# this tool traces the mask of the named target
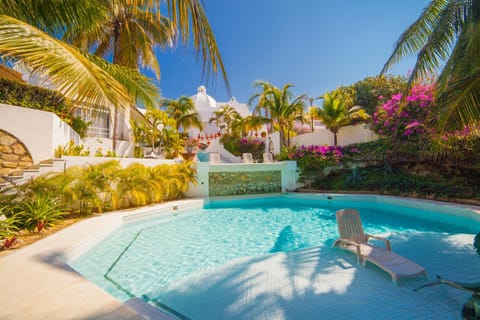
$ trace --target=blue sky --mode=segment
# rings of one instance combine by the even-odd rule
[[[293,90],[296,95],[305,94],[316,97],[341,85],[349,85],[366,77],[378,74],[393,50],[395,42],[404,30],[419,17],[428,0],[219,0],[204,0],[207,15],[215,34],[228,75],[233,95],[241,102],[247,102],[254,91],[253,84],[255,80],[266,80],[279,87],[288,82],[294,84]],[[169,98],[177,98],[181,95],[194,95],[199,85],[206,85],[208,93],[218,101],[227,101],[230,97],[227,92],[221,75],[209,82],[202,78],[201,64],[197,62],[194,50],[190,47],[181,45],[176,49],[158,54],[162,75],[160,86],[163,96]],[[413,66],[414,62],[413,56],[392,69],[392,73],[405,75]]]

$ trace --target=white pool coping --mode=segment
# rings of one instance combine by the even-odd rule
[[[117,211],[81,221],[39,241],[0,258],[0,319],[120,319],[146,319],[126,306],[99,287],[84,278],[69,267],[65,262],[75,258],[125,222],[147,217],[160,213],[173,213],[178,210],[202,206],[205,201],[201,199],[189,199],[131,210]],[[425,200],[419,201],[429,205],[433,204],[442,207],[465,209],[480,213],[479,207],[437,202]],[[403,202],[402,198],[386,196],[365,195],[365,197],[382,197],[381,201],[394,202]],[[359,195],[323,194],[317,194],[318,197],[359,197]],[[302,197],[302,194],[290,194],[294,197]],[[307,194],[311,196],[316,194]]]

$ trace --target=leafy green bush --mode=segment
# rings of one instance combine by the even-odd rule
[[[367,191],[380,194],[386,194],[427,198],[436,199],[473,199],[480,200],[480,175],[478,171],[466,171],[459,175],[451,173],[446,174],[442,174],[441,169],[437,172],[426,173],[421,175],[407,168],[403,169],[396,169],[391,173],[386,172],[384,167],[373,167],[369,168],[357,168],[355,173],[354,169],[333,173],[327,177],[329,178],[319,177],[313,182],[313,188],[323,190],[355,191],[359,191],[363,192]]]

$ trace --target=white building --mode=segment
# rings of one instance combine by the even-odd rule
[[[212,97],[208,95],[204,86],[200,86],[197,90],[197,94],[190,97],[194,103],[196,109],[199,114],[203,124],[204,129],[201,133],[198,129],[189,129],[188,133],[190,137],[197,137],[199,133],[205,136],[215,135],[219,132],[219,128],[214,123],[210,123],[209,120],[214,116],[214,112],[227,105],[233,108],[243,117],[251,115],[247,104],[238,102],[233,96],[228,102],[218,102]]]

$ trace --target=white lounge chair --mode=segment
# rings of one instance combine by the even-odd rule
[[[273,163],[273,157],[272,153],[263,153],[263,163]]]
[[[216,164],[221,163],[221,161],[220,154],[218,153],[210,153],[209,156],[209,163],[212,164]]]
[[[242,155],[243,163],[254,163],[253,157],[251,153],[243,153]]]
[[[336,212],[337,225],[340,236],[332,246],[347,250],[357,255],[357,260],[359,264],[365,265],[367,261],[377,266],[391,275],[392,281],[396,283],[399,278],[409,277],[426,276],[426,272],[423,267],[391,251],[390,240],[364,233],[363,228],[358,211],[353,209],[344,209]],[[377,239],[385,242],[385,248],[373,245],[367,242],[371,238]]]

